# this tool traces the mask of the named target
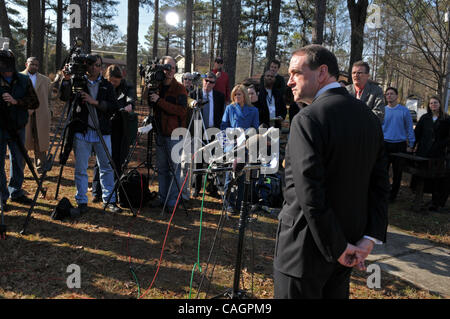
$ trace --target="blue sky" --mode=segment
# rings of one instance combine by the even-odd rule
[[[144,7],[146,8],[140,7],[139,24],[139,44],[144,45],[145,41],[144,37],[153,19],[153,11],[149,6]],[[125,35],[127,32],[127,13],[128,9],[126,0],[122,0],[116,8],[117,10],[117,16],[114,17],[114,21],[117,25],[122,35]],[[69,32],[68,25],[63,26],[63,42],[69,47]],[[8,3],[10,5],[19,10],[26,21],[27,15],[26,10],[16,6]],[[53,12],[51,12],[50,17],[53,20],[57,19]],[[67,17],[67,15],[64,16]]]
[[[153,19],[153,11],[149,6],[144,7],[146,8],[140,7],[139,13],[139,43],[144,46],[145,41],[144,37]],[[114,19],[119,29],[124,36],[127,32],[127,13],[128,9],[127,5],[127,1],[122,0],[118,6],[116,7],[118,15]]]

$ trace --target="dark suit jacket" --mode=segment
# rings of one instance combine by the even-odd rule
[[[221,124],[225,106],[225,98],[224,94],[218,91],[214,90],[213,89],[213,94],[214,112],[213,117],[214,115],[214,127],[219,128]],[[203,108],[208,107],[207,103]],[[204,119],[205,122],[208,122],[208,119]],[[208,127],[208,125],[205,126]]]
[[[335,88],[325,92],[304,108],[293,119],[286,151],[286,162],[285,177],[286,181],[284,206],[278,217],[279,221],[275,251],[274,266],[280,272],[295,277],[323,276],[338,265],[337,260],[344,251],[348,242],[354,244],[365,235],[385,241],[387,226],[387,202],[389,191],[389,186],[382,128],[375,115],[360,101],[350,96],[344,88]]]
[[[259,120],[260,124],[266,124],[269,128],[270,124],[270,114],[269,109],[267,103],[267,91],[263,86],[260,90],[258,97],[259,105],[258,109],[259,115]],[[278,89],[273,88],[272,93],[275,100],[276,117],[280,116],[284,119],[286,117],[287,111],[285,103],[283,97]]]
[[[225,107],[225,98],[224,94],[218,91],[213,90],[213,94],[214,112],[213,117],[214,115],[214,127],[220,129],[221,122]],[[202,90],[198,90],[197,94],[192,94],[191,98],[195,98],[200,101],[203,100],[203,94]],[[193,109],[189,108],[189,113],[187,123],[189,124],[193,115]],[[194,131],[194,123],[192,123],[190,129],[191,137],[193,137]],[[203,109],[209,106],[209,103],[201,107],[203,118]],[[204,118],[204,122],[208,120]],[[207,128],[209,126],[205,125]]]

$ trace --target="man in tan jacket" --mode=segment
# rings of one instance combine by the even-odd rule
[[[39,60],[35,57],[29,57],[25,65],[26,69],[22,73],[30,78],[39,101],[39,107],[34,110],[29,110],[29,120],[26,127],[25,147],[29,150],[34,150],[35,165],[39,174],[42,174],[47,154],[46,155],[49,145],[49,134],[51,122],[51,112],[50,101],[51,93],[50,86],[51,82],[49,78],[39,73]]]

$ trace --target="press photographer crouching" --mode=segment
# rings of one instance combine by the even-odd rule
[[[128,84],[123,77],[122,70],[116,65],[110,65],[105,72],[105,78],[111,83],[114,88],[119,106],[119,110],[115,112],[111,119],[112,130],[111,135],[112,156],[118,175],[121,176],[122,172],[122,166],[128,154],[130,146],[135,138],[137,129],[137,114],[133,112],[135,109],[135,104],[136,98],[134,86]],[[100,182],[100,174],[97,162],[94,168],[94,176],[92,186],[92,192],[93,198],[92,202],[100,202],[102,194]]]
[[[180,141],[177,139],[172,141],[171,136],[173,130],[179,127],[186,127],[187,107],[187,91],[174,77],[176,70],[176,62],[171,56],[165,56],[159,61],[164,67],[165,79],[159,85],[157,91],[149,92],[148,98],[151,109],[153,108],[156,127],[156,152],[159,188],[158,192],[159,198],[150,206],[157,207],[163,207],[167,198],[167,209],[171,213],[176,203],[179,190],[177,184],[181,189],[180,176],[180,166],[171,158],[172,148]],[[175,176],[172,187],[170,187],[172,176],[173,171]]]
[[[7,211],[7,200],[10,196],[11,201],[29,205],[32,201],[27,197],[22,189],[22,185],[24,180],[24,168],[25,162],[23,154],[19,147],[18,143],[24,144],[25,140],[25,128],[28,121],[28,110],[39,108],[39,103],[38,98],[34,90],[30,78],[16,71],[14,54],[9,50],[0,50],[0,194],[3,207],[3,211]],[[9,147],[10,153],[10,178],[9,185],[7,186],[5,170],[5,158],[7,145]]]
[[[100,169],[100,179],[102,187],[102,199],[105,204],[111,195],[110,203],[105,210],[115,213],[122,211],[116,204],[116,195],[112,194],[114,187],[114,172],[109,162],[105,150],[95,129],[95,125],[89,113],[86,102],[95,107],[92,109],[108,151],[111,155],[111,136],[112,128],[110,118],[119,108],[113,85],[101,76],[102,64],[102,60],[100,56],[96,55],[88,55],[86,59],[87,68],[87,72],[84,77],[85,83],[84,87],[81,93],[81,101],[74,106],[70,129],[74,134],[73,143],[73,147],[75,158],[75,182],[77,190],[75,197],[78,207],[80,213],[86,213],[88,199],[86,194],[88,186],[88,176],[87,171],[89,158],[94,150],[98,164]],[[64,71],[64,79],[61,84],[60,91],[60,98],[64,101],[73,100],[75,97],[72,88],[72,84],[71,75]]]

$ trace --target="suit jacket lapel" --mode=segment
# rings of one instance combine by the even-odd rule
[[[365,101],[366,101],[371,92],[371,87],[369,83],[370,82],[368,82],[365,87],[360,98],[360,100]]]

